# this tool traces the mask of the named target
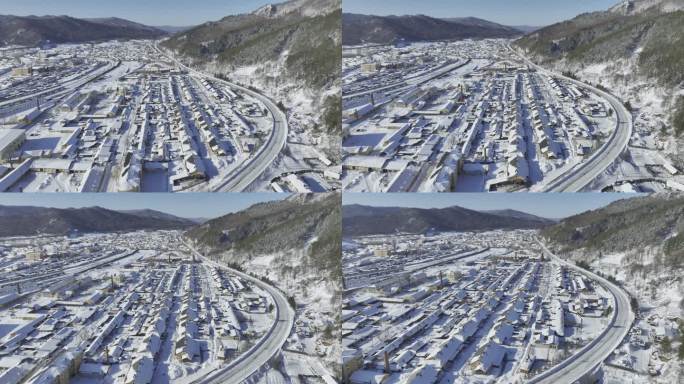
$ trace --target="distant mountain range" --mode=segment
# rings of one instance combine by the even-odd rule
[[[389,44],[399,40],[412,42],[425,41],[458,40],[470,38],[510,38],[522,35],[523,31],[519,29],[472,17],[460,18],[447,18],[443,19],[422,15],[386,16],[379,16],[344,13],[342,17],[343,45],[356,45],[364,43]]]
[[[195,27],[196,26],[176,26],[164,25],[162,26],[154,26],[154,28],[156,28],[166,32],[170,34],[173,34],[186,31]]]
[[[514,25],[516,26],[511,26],[511,27],[521,31],[526,34],[533,32],[542,28],[543,28],[543,26],[539,26],[521,25]]]
[[[0,237],[13,236],[26,236],[43,234],[52,235],[63,235],[73,231],[77,231],[82,233],[128,231],[148,229],[153,230],[186,228],[195,224],[193,221],[164,213],[151,210],[129,211],[115,211],[99,207],[73,208],[64,209],[28,206],[0,206]]]
[[[177,216],[163,212],[153,210],[149,209],[141,209],[137,210],[123,210],[118,212],[135,215],[135,216],[146,217],[163,220],[169,220],[173,221],[179,219]],[[189,222],[194,224],[199,223],[206,221],[206,219],[200,218],[180,218],[183,222]]]
[[[422,233],[431,229],[442,231],[473,231],[503,229],[524,229],[539,228],[553,224],[552,220],[513,210],[491,211],[476,211],[456,206],[438,209],[428,209],[401,207],[375,207],[359,205],[344,205],[342,212],[342,224],[344,236],[352,236],[397,233]]]
[[[0,15],[0,46],[17,45],[34,47],[48,42],[55,43],[77,43],[118,39],[143,39],[156,38],[166,35],[167,32],[161,29],[118,18],[80,19],[67,16],[23,16]]]

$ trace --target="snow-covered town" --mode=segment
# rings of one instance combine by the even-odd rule
[[[314,333],[308,326],[314,322],[291,309],[284,295],[269,284],[240,271],[227,268],[198,254],[180,238],[181,232],[171,230],[81,234],[73,230],[68,236],[37,236],[3,238],[0,247],[0,383],[47,383],[51,382],[92,383],[206,383],[249,380],[272,380],[271,368],[278,359],[284,367],[278,374],[282,381],[287,377],[294,382],[305,376],[311,382],[334,382],[326,369],[314,358],[307,357],[306,350],[290,349],[290,344],[316,344],[306,340]]]
[[[287,118],[282,108],[256,90],[226,82],[222,79],[200,73],[184,66],[150,40],[135,40],[124,42],[66,44],[36,48],[17,47],[3,48],[0,64],[0,192],[120,192],[231,191],[247,189],[308,192],[332,189],[325,179],[335,180],[336,175],[300,172],[269,180],[257,179],[282,149],[287,132]],[[308,160],[323,168],[332,164],[325,156],[317,152],[317,157]]]
[[[600,87],[579,82],[570,74],[553,73],[532,64],[512,48],[508,40],[487,39],[449,42],[408,43],[400,40],[393,45],[345,46],[343,52],[343,183],[345,190],[359,192],[581,191],[579,190],[652,191],[684,189],[682,175],[674,165],[656,151],[639,150],[639,157],[629,164],[635,169],[627,178],[606,177],[606,171],[626,148],[633,133],[633,120],[622,102]]]
[[[343,330],[343,377],[350,383],[423,383],[516,382],[545,383],[564,382],[568,377],[607,356],[625,337],[631,314],[628,302],[612,284],[603,278],[552,256],[536,238],[536,230],[518,230],[475,232],[441,232],[431,230],[422,234],[371,235],[348,238],[343,245],[343,261],[345,281],[345,295],[342,312]],[[620,351],[624,360],[637,353],[626,348]]]

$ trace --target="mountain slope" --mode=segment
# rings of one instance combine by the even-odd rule
[[[250,66],[269,61],[278,61],[284,58],[284,65],[288,75],[306,81],[309,85],[320,87],[332,81],[338,69],[335,58],[340,54],[335,51],[334,30],[340,13],[330,8],[333,1],[324,2],[331,12],[321,14],[313,13],[309,10],[319,5],[320,0],[311,0],[263,7],[252,13],[225,17],[219,21],[206,23],[175,35],[162,45],[182,55],[200,62],[206,62],[214,60],[231,67]]]
[[[611,204],[604,208],[587,212],[564,219],[556,225],[543,229],[541,234],[549,241],[553,243],[560,252],[569,252],[580,249],[605,253],[612,252],[622,252],[649,247],[662,247],[663,258],[657,261],[669,266],[684,267],[684,196],[673,194],[621,200]]]
[[[388,234],[397,232],[414,233],[420,233],[430,229],[442,231],[470,231],[504,229],[516,229],[539,228],[554,223],[550,220],[517,211],[481,212],[462,208],[457,206],[439,209],[431,209],[388,207],[374,207],[358,205],[347,205],[343,208],[342,223],[344,236],[353,236],[377,234]]]
[[[133,31],[146,32],[153,35],[161,36],[165,31],[157,27],[152,26],[148,26],[143,24],[120,18],[115,17],[111,17],[107,18],[94,18],[82,19],[93,23],[106,26],[113,28],[121,28]]]
[[[468,38],[489,38],[512,37],[520,35],[521,31],[514,28],[471,17],[465,18],[439,19],[423,15],[387,16],[377,16],[345,13],[342,15],[343,45],[355,45],[363,43],[369,43],[388,44],[401,39],[408,41],[423,41],[456,40]]]
[[[340,309],[342,296],[341,245],[340,213],[341,197],[339,193],[320,193],[305,195],[293,195],[285,200],[259,204],[242,211],[211,220],[186,232],[185,237],[195,244],[195,248],[209,257],[259,277],[266,278],[295,301],[299,313],[316,314],[309,322],[318,324],[311,338],[302,341],[304,352],[310,355],[317,354],[333,372],[340,373]]]
[[[175,35],[162,43],[163,47],[170,50],[188,64],[244,85],[258,88],[287,107],[294,130],[305,132],[316,140],[309,143],[321,149],[334,161],[340,159],[340,147],[341,121],[338,113],[336,118],[331,118],[340,107],[341,101],[339,96],[341,61],[341,0],[293,0],[283,3],[264,6],[251,13],[225,17],[217,21],[206,23]]]
[[[534,61],[564,71],[574,72],[582,79],[601,83],[632,104],[640,107],[654,105],[655,114],[663,113],[665,128],[647,121],[643,124],[652,125],[651,133],[657,137],[663,136],[663,141],[671,141],[673,136],[682,138],[684,131],[684,121],[676,119],[672,110],[684,115],[684,96],[678,95],[678,91],[684,83],[684,24],[684,0],[643,0],[639,1],[624,1],[605,11],[581,14],[570,20],[554,24],[533,32],[517,40],[515,44],[526,52]],[[677,150],[679,143],[673,142],[668,145],[674,155],[684,159],[684,153]],[[670,132],[670,136],[661,135],[659,129]]]
[[[229,251],[235,256],[234,261],[239,263],[254,256],[283,252],[308,252],[307,258],[303,261],[333,277],[340,276],[341,267],[339,254],[341,238],[339,225],[340,195],[336,193],[327,194],[294,195],[286,200],[257,204],[245,210],[210,220],[186,232],[185,236],[196,244],[205,254],[217,254]]]
[[[533,54],[546,60],[565,58],[586,63],[625,58],[638,53],[638,67],[641,73],[659,81],[664,85],[673,86],[684,81],[684,73],[680,70],[684,62],[684,11],[663,13],[658,6],[634,13],[625,13],[613,11],[597,12],[582,14],[571,20],[545,27],[518,40],[517,44]]]
[[[23,236],[41,234],[62,235],[74,231],[85,233],[96,232],[130,231],[145,229],[180,229],[188,227],[194,224],[192,221],[163,213],[149,210],[133,212],[120,212],[97,207],[63,209],[25,206],[0,206],[0,237],[13,236]]]
[[[628,198],[613,203],[603,208],[566,218],[556,225],[544,229],[540,232],[548,246],[557,255],[618,282],[634,297],[640,309],[642,320],[654,315],[670,318],[684,318],[684,222],[684,194],[657,194],[644,197]],[[662,372],[669,372],[663,382],[675,382],[680,368],[676,358],[672,360],[673,368],[664,368]]]
[[[157,38],[167,34],[162,30],[126,20],[117,18],[89,19],[80,19],[67,16],[22,16],[0,15],[0,46],[14,45],[31,46],[36,46],[48,41],[54,43],[77,43],[117,39],[138,39]]]

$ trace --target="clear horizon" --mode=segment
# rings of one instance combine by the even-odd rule
[[[379,207],[434,208],[443,208],[455,206],[481,211],[511,209],[550,219],[560,219],[591,210],[598,209],[618,200],[647,195],[645,194],[596,193],[508,193],[504,194],[492,193],[418,193],[414,194],[398,193],[348,193],[342,195],[342,206],[355,204]],[[149,209],[185,218],[205,218],[210,219],[243,210],[257,203],[281,200],[291,195],[266,192],[255,193],[218,193],[175,194],[163,193],[119,193],[113,194],[93,193],[0,194],[0,206],[33,206],[51,208],[80,208],[96,206],[117,211]]]
[[[202,0],[190,3],[180,0],[169,0],[165,1],[155,0],[138,1],[134,0],[121,0],[114,2],[97,2],[82,0],[62,0],[58,1],[40,0],[30,0],[16,1],[0,0],[0,15],[29,16],[65,15],[78,18],[93,18],[116,17],[151,26],[169,26],[182,27],[198,25],[210,21],[218,20],[226,16],[251,12],[264,5],[271,3],[267,0]]]
[[[80,208],[96,206],[116,211],[149,209],[181,217],[194,219],[203,218],[209,219],[240,211],[245,209],[252,205],[262,202],[281,200],[290,195],[264,192],[256,193],[192,193],[188,194],[154,193],[56,193],[0,194],[0,206],[33,206],[51,208]]]
[[[429,0],[418,2],[406,0],[378,0],[370,2],[363,0],[343,0],[342,4],[343,12],[382,16],[393,15],[412,15],[423,14],[428,16],[440,18],[463,17],[475,17],[510,26],[534,26],[541,27],[572,18],[582,13],[608,9],[619,2],[619,0],[578,0],[572,1],[550,0],[481,0],[476,2],[465,0]]]
[[[417,193],[413,194],[399,193],[358,193],[354,194],[343,194],[343,206],[355,204],[377,207],[429,208],[444,208],[455,206],[480,211],[511,209],[549,219],[560,219],[591,210],[598,209],[618,200],[634,197],[645,196],[645,194],[595,193]]]

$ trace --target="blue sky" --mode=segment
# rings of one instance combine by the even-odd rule
[[[177,216],[191,218],[215,218],[233,212],[242,210],[256,203],[282,199],[288,196],[287,194],[264,193],[192,193],[188,194],[154,193],[115,193],[105,194],[47,193],[25,193],[21,194],[5,193],[0,193],[0,205],[42,206],[60,208],[99,206],[105,208],[117,210],[151,209],[172,214]]]
[[[465,208],[476,210],[489,210],[512,209],[533,214],[542,217],[558,219],[586,211],[602,207],[614,201],[635,196],[626,194],[608,193],[450,193],[434,194],[426,193],[408,194],[404,193],[378,194],[371,193],[365,194],[349,193],[343,195],[343,205],[358,204],[373,206],[399,206],[423,208],[442,208],[456,205]]]
[[[66,15],[85,18],[100,17],[118,17],[150,25],[162,25],[187,26],[220,19],[227,15],[251,12],[263,5],[272,3],[268,0],[196,0],[192,1],[184,0],[10,0],[0,0],[0,14],[25,16],[30,15]]]
[[[179,26],[194,25],[208,21],[217,20],[227,15],[250,12],[263,5],[282,0],[198,0],[194,1],[182,0],[117,0],[113,1],[89,0],[0,0],[0,14],[27,15],[59,15],[64,14],[76,17],[106,17],[115,16],[151,25],[172,25]],[[607,9],[619,0],[428,0],[342,0],[343,10],[349,12],[383,15],[396,14],[425,14],[437,17],[455,17],[474,16],[509,25],[544,25],[574,17],[579,13]]]
[[[523,25],[542,26],[571,18],[581,13],[599,10],[604,10],[619,2],[619,0],[475,0],[372,0],[342,0],[344,12],[380,15],[389,15],[424,14],[429,16],[445,18],[450,17],[462,17],[473,16],[508,25]]]

